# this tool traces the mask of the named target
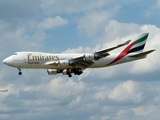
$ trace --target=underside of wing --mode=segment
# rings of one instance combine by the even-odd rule
[[[95,63],[91,60],[93,59],[89,59],[85,57],[85,55],[81,55],[81,56],[74,57],[68,60],[64,60],[50,61],[44,64],[49,65],[63,67],[72,66],[74,68],[80,68],[84,69],[92,65],[93,64]],[[88,57],[92,57],[88,55],[89,56],[86,55]]]
[[[71,65],[77,68],[83,68],[84,69],[92,65],[93,64],[95,63],[92,61],[92,59],[88,60],[90,59],[86,59],[85,55],[81,55],[81,56],[74,57],[71,59],[70,60],[70,65]],[[91,58],[93,57],[91,56],[90,56]],[[88,57],[89,57],[89,56],[88,55]],[[93,60],[94,60],[95,59],[93,59]]]

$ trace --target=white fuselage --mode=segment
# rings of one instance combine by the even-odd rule
[[[143,33],[134,41],[130,43],[131,39],[121,44],[116,45],[116,46],[99,50],[93,53],[75,53],[71,54],[67,53],[62,53],[58,54],[39,52],[17,52],[14,54],[3,60],[3,63],[12,67],[18,68],[20,76],[22,74],[21,69],[21,68],[34,69],[47,69],[48,76],[49,75],[55,75],[61,73],[64,75],[69,75],[67,76],[72,77],[73,72],[75,74],[73,75],[78,75],[82,74],[84,69],[89,68],[98,68],[110,66],[123,63],[132,61],[144,58],[150,53],[156,50],[150,50],[143,52],[144,47],[149,33]],[[121,47],[127,45],[120,53],[108,53],[111,51]]]
[[[7,63],[7,65],[18,68],[36,69],[69,69],[73,68],[73,67],[69,65],[67,66],[62,66],[58,65],[58,66],[53,64],[51,65],[47,63],[53,62],[51,63],[63,60],[68,60],[76,56],[80,56],[84,55],[84,53],[70,54],[69,53],[63,54],[64,53],[60,54],[45,53],[41,52],[16,52],[15,54],[10,56],[3,61],[5,63]],[[119,54],[118,53],[116,54],[113,53],[108,56],[98,60],[93,60],[94,62],[95,63],[88,67],[91,68],[96,68],[105,67],[109,66],[123,63],[133,61],[139,59],[146,58],[144,57],[137,57],[135,58],[127,56],[127,55],[122,58],[114,63],[110,64]],[[76,68],[81,68],[80,66],[76,66]]]

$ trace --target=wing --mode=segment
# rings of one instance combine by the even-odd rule
[[[70,64],[73,66],[86,68],[92,65],[93,63],[94,65],[94,60],[98,60],[111,54],[108,53],[108,52],[123,46],[129,44],[131,40],[129,40],[125,42],[116,46],[110,48],[104,49],[97,51],[94,53],[90,54],[86,54],[79,56],[74,57],[70,59]]]
[[[110,48],[104,49],[97,51],[94,53],[96,61],[97,60],[98,60],[109,55],[109,53],[108,52],[118,48],[126,45],[130,43],[131,40],[129,40],[123,43]]]
[[[51,61],[46,63],[47,65],[60,66],[61,66],[61,62],[64,63],[65,63],[73,67],[74,68],[79,68],[84,69],[92,65],[93,63],[94,65],[94,61],[97,60],[98,60],[107,56],[111,54],[107,53],[112,50],[116,49],[125,45],[130,44],[128,43],[132,40],[129,40],[127,41],[126,42],[110,48],[106,49],[104,49],[97,51],[94,53],[88,54],[90,53],[83,54],[79,56],[76,56],[68,60],[67,60]]]
[[[85,60],[85,54],[83,55],[71,58],[69,61],[70,61],[70,65],[78,68],[83,68],[84,69],[92,65],[93,64],[95,63],[91,60]]]
[[[116,46],[109,48],[100,50],[94,53],[100,54],[105,53],[106,53],[113,50],[123,46],[129,44],[131,40],[129,40],[125,42]]]

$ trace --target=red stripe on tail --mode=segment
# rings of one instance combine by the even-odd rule
[[[110,65],[116,62],[121,59],[125,56],[126,56],[126,55],[130,49],[134,44],[136,42],[134,42],[132,43],[125,48],[118,56],[119,57],[115,58],[111,63],[107,64]]]

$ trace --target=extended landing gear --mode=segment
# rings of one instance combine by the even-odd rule
[[[80,69],[73,68],[72,71],[75,75],[80,75],[84,72]]]
[[[18,67],[19,73],[17,74],[22,75],[21,69],[19,68]]]
[[[69,76],[67,77],[72,77],[71,73],[74,73],[75,75],[79,75],[83,73],[84,72],[80,69],[73,68],[70,72],[69,69],[66,74]]]
[[[68,77],[72,77],[71,73],[70,75],[69,73]]]
[[[71,72],[69,70],[67,73],[68,77],[72,77]]]
[[[72,68],[74,69],[65,69],[62,71],[60,71],[64,74],[62,75],[68,75],[68,77],[72,77],[72,73],[74,73],[74,75],[81,75],[83,73],[82,69],[76,68]]]

